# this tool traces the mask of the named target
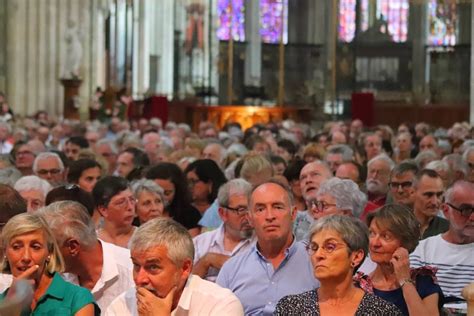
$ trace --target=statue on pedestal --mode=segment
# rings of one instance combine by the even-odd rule
[[[80,68],[82,61],[82,43],[83,33],[75,22],[69,19],[67,29],[65,33],[66,47],[65,65],[63,75],[63,79],[80,79]]]

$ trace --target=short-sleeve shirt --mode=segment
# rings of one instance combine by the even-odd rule
[[[438,304],[440,309],[442,307],[443,295],[441,289],[439,285],[434,283],[432,277],[427,275],[417,275],[415,285],[416,289],[421,299],[423,299],[433,294],[438,293],[439,295]],[[375,295],[384,299],[385,300],[394,304],[402,311],[403,315],[409,315],[408,308],[404,299],[403,294],[402,288],[400,288],[388,291],[380,290],[375,288],[373,290]]]
[[[82,308],[89,304],[94,304],[95,310],[95,315],[100,315],[100,310],[96,304],[94,299],[91,293],[88,289],[80,287],[71,283],[67,282],[61,277],[59,273],[55,273],[53,279],[46,292],[38,301],[36,307],[33,311],[29,310],[22,311],[21,316],[32,315],[56,315],[61,316],[74,315]],[[8,288],[4,293],[0,294],[0,300],[3,300],[8,292]]]

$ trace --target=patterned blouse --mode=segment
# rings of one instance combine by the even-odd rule
[[[284,296],[278,303],[275,310],[274,315],[317,316],[321,315],[319,308],[319,300],[316,289],[310,291],[295,295]],[[401,316],[402,314],[396,306],[384,300],[369,293],[365,293],[356,311],[355,316]]]

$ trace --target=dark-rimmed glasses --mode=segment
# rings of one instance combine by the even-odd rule
[[[459,207],[457,207],[453,205],[450,203],[445,203],[449,206],[455,210],[459,212],[460,212],[463,217],[470,217],[474,210],[474,206],[472,205],[462,205]]]

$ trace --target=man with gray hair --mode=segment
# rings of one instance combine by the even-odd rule
[[[114,300],[106,311],[105,316],[152,315],[213,315],[217,316],[226,315],[243,315],[242,305],[232,292],[192,274],[194,251],[193,242],[186,228],[171,219],[165,218],[156,218],[139,227],[135,232],[130,241],[131,257],[134,265],[133,274],[135,286],[123,293]]]
[[[367,166],[368,170],[367,174],[366,185],[368,200],[367,206],[361,216],[362,220],[371,212],[385,204],[387,199],[387,194],[389,190],[390,174],[395,164],[386,154],[380,154],[368,161]]]
[[[64,184],[65,180],[65,168],[63,163],[61,159],[58,154],[50,152],[44,152],[39,154],[35,159],[33,165],[33,172],[39,177],[47,181],[54,187]]]
[[[353,150],[347,145],[342,144],[338,145],[333,145],[329,146],[327,152],[325,160],[329,166],[334,175],[338,167],[343,163],[352,161],[353,157]]]
[[[210,159],[215,161],[222,170],[224,167],[224,161],[226,157],[226,150],[224,146],[219,143],[215,142],[210,142],[212,143],[207,144],[203,150],[202,154],[201,159]]]
[[[120,294],[134,286],[132,275],[133,267],[130,257],[130,251],[98,239],[93,221],[84,206],[74,201],[59,201],[51,204],[38,212],[48,223],[55,237],[64,258],[66,268],[65,279],[72,283],[77,284],[90,290],[103,313],[113,300]]]
[[[252,245],[255,240],[247,215],[248,211],[248,194],[251,189],[251,184],[242,179],[233,179],[222,186],[219,190],[217,198],[219,206],[218,210],[219,215],[223,222],[220,227],[212,231],[206,232],[197,236],[193,239],[195,250],[193,273],[210,281],[215,281],[221,267],[229,258],[241,253]]]
[[[433,236],[421,241],[410,257],[410,266],[414,268],[428,265],[438,268],[436,276],[446,298],[445,302],[461,299],[461,291],[467,284],[474,283],[474,184],[466,181],[461,180],[453,184],[453,186],[447,190],[445,197],[445,201],[442,205],[442,209],[445,216],[449,221],[449,228],[446,232]],[[445,303],[444,307],[448,307]]]

